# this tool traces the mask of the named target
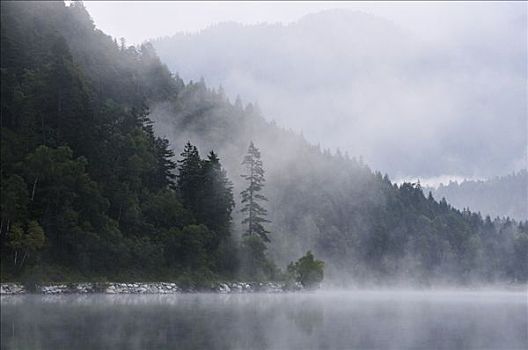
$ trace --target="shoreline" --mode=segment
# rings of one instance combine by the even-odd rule
[[[107,282],[82,282],[78,283],[59,283],[36,285],[34,289],[28,289],[23,284],[17,283],[0,283],[0,296],[11,295],[36,294],[50,295],[73,294],[174,294],[209,292],[222,294],[249,293],[263,292],[266,293],[282,293],[294,291],[298,291],[304,289],[299,283],[293,285],[289,285],[283,282],[225,282],[213,283],[208,287],[197,288],[191,287],[183,287],[171,282],[135,282],[129,283]]]
[[[300,283],[290,284],[283,282],[246,282],[234,281],[230,282],[212,282],[209,286],[191,287],[185,287],[172,282],[61,282],[38,284],[32,288],[25,287],[22,283],[12,282],[0,283],[0,296],[19,295],[27,295],[31,294],[38,295],[95,294],[134,294],[153,295],[176,294],[206,293],[229,294],[270,293],[282,293],[308,291],[313,291],[313,289],[303,287]],[[453,286],[440,285],[435,287],[429,286],[362,286],[347,287],[339,286],[328,286],[315,288],[322,292],[367,292],[377,294],[386,292],[409,293],[425,293],[433,291],[447,293],[469,293],[477,291],[506,292],[517,292],[528,293],[528,284],[523,283],[512,285],[495,285]]]

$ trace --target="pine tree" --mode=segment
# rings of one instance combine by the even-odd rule
[[[204,181],[203,185],[204,193],[201,204],[203,217],[201,221],[218,234],[220,239],[226,237],[229,232],[229,228],[231,221],[231,213],[235,204],[232,191],[233,186],[227,175],[226,171],[222,167],[219,158],[213,150],[208,154],[208,159],[203,161],[203,173]]]
[[[176,167],[176,163],[172,159],[174,156],[174,152],[170,148],[169,141],[164,138],[157,137],[155,140],[155,152],[158,162],[158,167],[155,178],[157,185],[167,185],[172,188],[174,185],[174,180],[176,176],[173,172]]]
[[[184,204],[187,208],[191,209],[194,213],[198,212],[199,206],[199,198],[198,194],[202,184],[203,176],[201,168],[201,161],[197,147],[188,142],[187,142],[182,153],[181,152],[182,159],[177,162],[179,163],[178,170],[178,182],[177,186]]]
[[[260,205],[257,201],[267,201],[266,197],[260,193],[264,185],[264,171],[259,150],[254,145],[252,141],[249,146],[247,155],[244,158],[242,164],[246,166],[247,174],[241,175],[249,184],[247,188],[241,192],[243,208],[240,210],[248,216],[242,222],[242,224],[247,224],[248,228],[245,235],[250,237],[256,235],[266,242],[270,241],[267,235],[268,231],[264,228],[263,224],[270,221],[264,218],[267,214],[267,210]]]

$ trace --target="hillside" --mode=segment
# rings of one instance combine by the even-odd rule
[[[510,12],[503,26],[492,30],[493,36],[478,32],[477,27],[471,26],[470,33],[451,37],[448,42],[435,40],[434,33],[412,31],[404,24],[363,12],[335,9],[310,14],[288,24],[263,24],[245,25],[230,22],[213,25],[198,32],[176,34],[151,41],[162,61],[185,81],[199,81],[202,76],[210,87],[222,86],[227,96],[234,100],[238,94],[245,101],[257,101],[265,118],[304,133],[309,142],[328,148],[345,150],[358,157],[362,156],[373,168],[396,178],[427,178],[444,175],[491,177],[515,169],[526,160],[526,83],[526,31],[522,21],[523,15]]]
[[[0,242],[3,279],[50,280],[81,279],[160,279],[206,280],[216,276],[233,276],[237,269],[233,243],[225,228],[229,223],[232,206],[228,197],[224,203],[217,198],[217,193],[224,190],[231,196],[229,184],[219,190],[204,186],[200,199],[223,208],[223,214],[212,213],[205,219],[200,208],[192,207],[181,198],[182,177],[177,178],[173,170],[184,167],[176,162],[167,141],[154,135],[147,105],[175,94],[184,84],[171,76],[148,45],[140,48],[125,47],[95,28],[83,5],[75,2],[69,7],[60,2],[2,2],[2,48],[1,65],[2,97],[2,213]],[[199,161],[204,177],[222,179],[219,161],[208,158]]]
[[[525,169],[518,172],[503,176],[494,178],[484,181],[478,181],[466,180],[459,183],[455,181],[446,184],[442,184],[436,189],[430,188],[435,198],[440,198],[445,197],[450,204],[457,208],[469,208],[473,211],[494,217],[509,217],[518,220],[528,220],[528,173]]]
[[[185,278],[238,277],[247,264],[242,235],[239,192],[243,189],[241,162],[251,140],[261,151],[266,181],[263,192],[267,197],[269,239],[268,254],[280,268],[310,249],[326,262],[330,279],[395,283],[403,280],[424,283],[439,282],[516,281],[527,279],[528,225],[508,220],[490,220],[468,211],[460,211],[425,194],[417,184],[396,185],[380,173],[372,171],[362,160],[350,159],[347,155],[333,154],[307,142],[304,138],[265,120],[257,105],[230,102],[222,91],[209,89],[204,82],[185,83],[171,74],[148,44],[138,48],[119,44],[95,28],[82,4],[2,2],[2,222],[1,226],[2,276],[37,275],[59,280],[69,273],[98,278]],[[213,149],[221,160],[206,156]],[[198,146],[200,158],[188,142]],[[192,157],[196,168],[186,167]],[[274,269],[270,267],[267,278],[273,278]],[[257,278],[253,273],[244,278]],[[184,151],[183,157],[173,157]],[[231,199],[238,204],[233,209]]]
[[[289,257],[310,249],[327,261],[331,276],[336,279],[396,282],[413,280],[419,282],[431,281],[458,282],[485,279],[503,279],[495,266],[505,264],[513,271],[521,265],[505,261],[512,258],[524,260],[526,226],[510,221],[483,219],[480,215],[452,208],[445,200],[437,201],[430,195],[426,197],[419,185],[407,183],[397,186],[379,172],[374,172],[359,160],[340,154],[332,154],[306,142],[302,136],[279,128],[263,118],[257,108],[250,104],[244,107],[240,102],[230,103],[221,92],[207,89],[203,82],[191,83],[180,92],[177,103],[165,102],[152,107],[152,115],[157,132],[173,141],[189,140],[205,151],[214,149],[225,155],[224,162],[227,171],[234,183],[235,193],[241,191],[241,184],[236,175],[241,171],[240,163],[248,143],[252,140],[260,147],[267,177],[266,194],[269,199],[271,242],[270,250],[276,261],[285,263]],[[503,261],[504,253],[490,253],[512,249],[512,256]],[[235,211],[235,229],[238,219]],[[484,258],[493,254],[493,259]]]

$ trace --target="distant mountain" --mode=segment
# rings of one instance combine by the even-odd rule
[[[525,27],[523,20],[511,21],[492,37],[451,38],[449,45],[428,40],[428,33],[420,33],[421,37],[386,19],[361,12],[345,10],[331,10],[308,15],[289,25],[274,24],[244,25],[233,23],[222,23],[193,34],[182,33],[151,41],[161,59],[171,70],[185,80],[199,81],[202,76],[210,87],[222,86],[227,96],[234,99],[238,93],[244,101],[257,101],[265,117],[298,132],[302,130],[308,141],[363,157],[372,167],[395,177],[433,177],[440,174],[492,176],[515,167],[525,157],[527,141],[525,127],[526,62]],[[481,142],[490,139],[509,142]]]
[[[437,189],[431,188],[425,189],[431,191],[435,198],[440,199],[444,196],[448,202],[455,207],[460,209],[467,208],[475,212],[479,212],[483,215],[489,215],[493,217],[509,217],[518,220],[528,220],[528,170],[522,170],[509,175],[494,178],[486,181],[479,181],[467,180],[460,182],[451,182],[446,185],[441,184]]]

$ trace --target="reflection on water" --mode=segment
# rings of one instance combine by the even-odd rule
[[[277,349],[528,349],[527,292],[456,291],[436,292],[402,291],[354,291],[287,294],[238,294],[126,295],[4,296],[1,302],[1,349]]]

